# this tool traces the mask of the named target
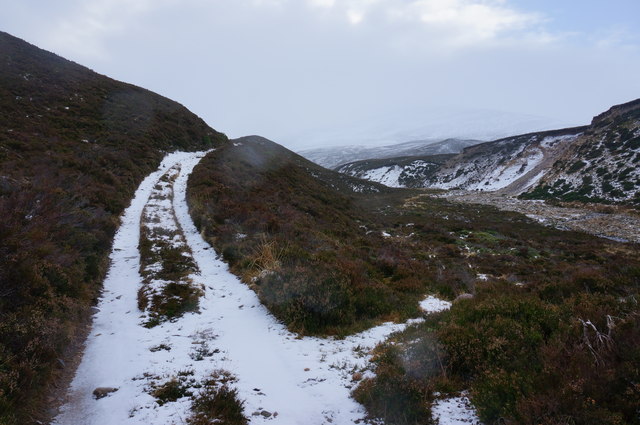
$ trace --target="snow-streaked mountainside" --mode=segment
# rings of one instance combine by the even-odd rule
[[[417,140],[401,143],[375,147],[360,145],[351,145],[339,147],[323,148],[304,150],[298,153],[306,158],[326,168],[335,168],[340,165],[362,160],[405,157],[410,156],[424,156],[459,153],[465,148],[482,142],[481,140],[473,139],[458,139],[453,138],[444,140]]]
[[[335,170],[345,174],[364,179],[381,183],[390,187],[411,187],[415,188],[424,187],[428,184],[431,176],[446,160],[454,156],[453,154],[444,155],[417,156],[383,159],[376,159],[357,161],[338,166]]]
[[[514,137],[479,145],[466,149],[462,153],[443,164],[425,185],[429,187],[443,189],[456,189],[491,191],[499,190],[510,193],[520,193],[535,184],[553,164],[558,157],[585,129],[577,128],[552,132],[531,134]]]
[[[457,189],[498,192],[511,195],[522,195],[532,198],[550,198],[604,202],[640,203],[640,99],[626,104],[616,106],[595,118],[589,126],[526,134],[484,143],[465,148],[462,152],[440,163],[432,161],[425,167],[423,157],[404,158],[401,165],[397,160],[375,161],[361,161],[338,167],[338,171],[358,177],[380,182],[395,187],[424,187],[442,189]]]
[[[535,187],[528,191],[527,196],[533,198],[553,198],[569,200],[573,199],[591,201],[619,202],[640,205],[640,99],[632,102],[614,107],[595,118],[587,131],[571,143],[570,147],[559,155],[550,170],[543,176]]]

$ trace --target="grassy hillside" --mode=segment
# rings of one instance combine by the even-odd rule
[[[27,424],[47,415],[47,400],[43,399],[50,385],[63,370],[65,359],[88,319],[90,309],[98,295],[107,264],[107,257],[120,214],[128,204],[143,177],[155,169],[166,151],[204,149],[223,144],[227,139],[181,105],[146,90],[110,79],[4,33],[0,33],[0,378],[0,424]]]
[[[451,299],[462,293],[475,294],[473,299],[456,302],[451,310],[397,336],[395,342],[377,349],[377,378],[363,381],[355,394],[374,417],[383,418],[387,424],[430,423],[429,405],[435,394],[468,389],[486,423],[537,424],[638,423],[637,408],[640,395],[640,319],[637,304],[640,281],[640,258],[637,246],[617,244],[579,233],[565,232],[541,226],[519,214],[500,212],[488,206],[451,204],[443,200],[426,197],[421,191],[399,189],[373,190],[363,195],[337,183],[337,174],[322,170],[265,139],[244,139],[212,152],[196,168],[189,181],[188,198],[195,223],[230,264],[232,270],[254,289],[269,309],[292,329],[307,334],[347,334],[381,320],[403,320],[418,313],[417,302],[429,292]]]

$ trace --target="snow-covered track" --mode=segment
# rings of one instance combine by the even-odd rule
[[[169,153],[159,169],[144,180],[127,210],[114,240],[110,267],[82,360],[68,393],[68,400],[54,421],[57,425],[185,424],[190,414],[191,399],[188,395],[160,405],[152,395],[152,389],[177,376],[188,376],[194,387],[190,392],[197,395],[197,384],[217,370],[228,370],[238,379],[231,385],[238,390],[239,399],[245,400],[245,411],[251,423],[293,424],[351,424],[364,416],[364,409],[349,397],[354,372],[363,370],[368,364],[368,351],[392,332],[402,329],[404,325],[386,324],[342,340],[307,337],[303,338],[289,332],[261,305],[255,293],[229,272],[210,245],[203,240],[191,220],[186,202],[186,187],[189,174],[205,153]],[[171,168],[180,171],[173,184],[173,211],[166,213],[174,215],[197,267],[190,276],[195,286],[204,288],[198,310],[148,328],[144,326],[144,315],[138,308],[138,292],[144,283],[140,270],[140,220],[154,187]],[[93,392],[102,387],[104,397],[97,398]]]

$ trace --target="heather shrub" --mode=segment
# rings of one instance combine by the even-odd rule
[[[3,33],[0,37],[0,48],[6,61],[0,71],[0,192],[0,343],[0,422],[12,425],[47,420],[47,394],[62,371],[60,360],[73,354],[84,334],[91,307],[96,302],[107,265],[112,239],[119,224],[119,216],[127,206],[141,180],[157,167],[166,152],[181,149],[196,150],[223,143],[226,139],[180,105],[140,88],[112,80],[50,53],[45,52]]]
[[[202,383],[202,387],[194,398],[191,407],[191,415],[187,420],[188,425],[208,425],[214,423],[220,423],[232,425],[247,425],[248,421],[244,414],[244,401],[240,400],[236,389],[231,388],[230,384],[235,383],[235,378],[227,372],[223,371],[215,371],[211,376]]]
[[[233,272],[245,279],[271,311],[293,330],[308,333],[345,335],[384,320],[402,320],[419,315],[418,301],[430,292],[451,299],[462,293],[472,293],[473,299],[456,301],[451,311],[427,318],[427,322],[392,338],[394,343],[379,347],[375,357],[376,378],[364,380],[354,394],[373,417],[383,418],[388,423],[429,423],[429,406],[436,392],[451,394],[467,389],[485,423],[532,424],[638,423],[638,349],[637,302],[640,283],[638,245],[614,243],[577,232],[565,232],[539,225],[517,213],[500,212],[488,206],[452,204],[417,191],[388,189],[362,195],[342,186],[339,178],[271,145],[259,145],[243,139],[243,146],[223,148],[207,156],[196,168],[189,181],[188,198],[191,212],[204,236],[223,253]],[[250,151],[252,160],[244,161]]]

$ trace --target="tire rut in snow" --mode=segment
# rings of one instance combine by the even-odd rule
[[[253,292],[234,275],[202,238],[191,220],[185,198],[187,178],[204,153],[192,154],[178,153],[168,155],[159,171],[146,178],[124,216],[114,242],[110,268],[82,361],[69,391],[69,401],[54,422],[59,425],[182,424],[193,414],[194,401],[215,385],[227,386],[225,391],[237,391],[238,398],[245,401],[245,408],[252,424],[315,425],[329,424],[338,425],[359,423],[366,412],[350,397],[354,373],[366,373],[371,349],[393,332],[404,329],[405,324],[385,324],[342,340],[304,337],[292,334],[267,311]],[[171,240],[190,252],[194,267],[189,267],[189,278],[196,289],[202,289],[197,312],[190,312],[152,327],[141,326],[149,317],[147,312],[141,315],[138,306],[138,292],[154,268],[141,267],[139,254],[140,232],[146,226],[177,230]],[[118,389],[97,400],[92,394],[97,387]],[[174,166],[179,166],[166,174],[165,183],[161,178]],[[167,240],[165,235],[155,241]]]
[[[167,320],[175,320],[185,313],[198,311],[199,298],[203,295],[203,289],[193,283],[192,275],[199,272],[180,226],[177,221],[173,207],[174,194],[173,185],[180,172],[180,164],[174,166],[165,173],[154,187],[142,214],[139,247],[141,258],[140,272],[143,277],[143,284],[138,292],[138,307],[144,314],[143,325],[151,328]]]

